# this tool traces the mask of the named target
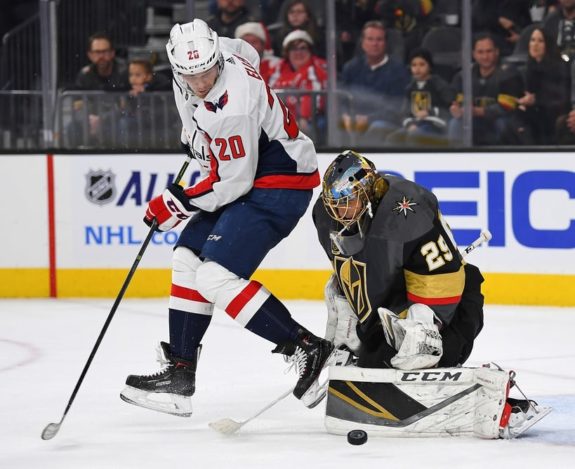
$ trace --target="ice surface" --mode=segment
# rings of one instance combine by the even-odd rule
[[[341,468],[482,468],[574,468],[575,452],[575,309],[564,308],[486,307],[485,327],[467,364],[471,366],[493,361],[505,368],[517,370],[517,382],[530,398],[554,407],[554,412],[519,439],[490,441],[458,437],[439,439],[394,439],[370,438],[364,446],[350,446],[343,437],[326,434],[323,425],[324,403],[310,411],[290,396],[244,427],[236,435],[225,437],[209,429],[208,422],[227,417],[242,421],[279,396],[295,382],[295,374],[284,374],[285,365],[281,358],[270,353],[272,345],[239,327],[221,311],[217,311],[207,334],[199,366],[193,417],[181,418],[149,411],[121,402],[119,395],[127,374],[157,371],[155,343],[168,337],[166,300],[123,300],[83,384],[56,438],[46,442],[39,437],[46,424],[59,421],[112,304],[113,300],[0,300],[0,468],[201,468],[264,468],[268,469]],[[316,333],[323,334],[326,314],[321,302],[293,301],[286,303],[297,319]]]

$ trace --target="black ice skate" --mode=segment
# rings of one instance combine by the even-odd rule
[[[317,337],[306,330],[301,330],[297,342],[297,347],[293,356],[295,360],[299,378],[293,392],[294,396],[302,401],[307,407],[312,407],[316,404],[319,385],[318,380],[319,376],[334,348],[332,343],[324,339]]]
[[[192,413],[191,397],[195,391],[195,374],[201,346],[197,349],[196,358],[192,361],[180,359],[171,355],[169,343],[161,342],[158,357],[160,363],[167,366],[160,372],[150,375],[129,375],[126,381],[126,386],[120,395],[121,399],[129,403],[146,408],[178,416],[189,417]]]

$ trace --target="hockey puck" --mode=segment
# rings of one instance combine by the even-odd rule
[[[354,445],[361,445],[365,443],[366,443],[368,436],[366,432],[362,430],[353,430],[347,433],[347,440],[349,444]]]

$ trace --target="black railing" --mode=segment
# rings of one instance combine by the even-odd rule
[[[179,149],[181,124],[172,92],[150,92],[142,93],[137,96],[131,96],[127,93],[115,93],[92,91],[66,91],[59,94],[57,102],[56,136],[55,143],[58,148],[67,149],[80,149],[149,150]]]
[[[41,91],[13,91],[0,91],[0,148],[7,149],[39,149],[44,147],[44,139],[42,133],[43,97]]]

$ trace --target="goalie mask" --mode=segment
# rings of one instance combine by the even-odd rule
[[[363,249],[365,236],[374,215],[374,211],[384,191],[385,181],[378,176],[374,164],[355,151],[347,150],[338,156],[327,169],[323,178],[321,195],[323,204],[331,218],[344,227],[330,234],[331,239],[341,253],[345,255],[353,255]]]
[[[170,34],[170,38],[166,46],[167,53],[176,82],[184,89],[194,94],[194,92],[189,85],[183,78],[184,75],[199,75],[205,73],[217,64],[219,74],[223,67],[223,59],[220,51],[218,35],[202,19],[194,19],[193,21],[182,25],[176,23],[171,30]]]

